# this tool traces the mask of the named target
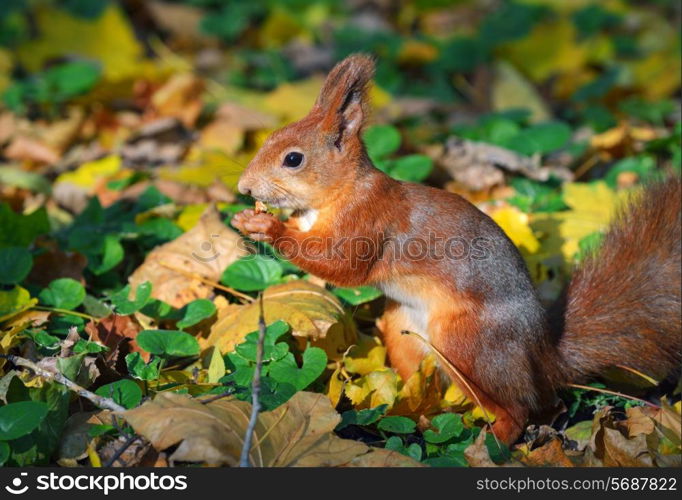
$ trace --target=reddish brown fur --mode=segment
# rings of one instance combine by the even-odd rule
[[[416,338],[400,335],[406,329],[426,337],[466,379],[485,408],[496,415],[495,434],[509,443],[518,437],[528,416],[551,404],[557,386],[580,376],[593,375],[618,362],[646,371],[657,359],[667,368],[680,357],[679,294],[679,180],[672,181],[672,192],[659,192],[659,198],[678,195],[677,205],[648,198],[608,235],[603,257],[578,272],[569,292],[565,334],[551,332],[520,254],[503,232],[491,219],[457,195],[420,185],[395,181],[371,165],[359,135],[367,115],[366,88],[373,73],[373,61],[366,56],[356,55],[341,62],[330,74],[309,116],[272,134],[240,178],[239,190],[274,205],[295,209],[294,216],[284,223],[272,215],[248,210],[234,216],[233,225],[252,238],[271,242],[282,254],[303,269],[341,287],[373,284],[383,289],[388,298],[385,314],[378,323],[387,347],[390,361],[404,380],[415,371],[427,350]],[[415,258],[396,254],[399,243],[412,240],[430,241],[430,236],[485,242],[487,258],[479,259],[472,254],[460,259]],[[283,167],[283,159],[291,150],[305,154],[305,161],[297,170]],[[646,243],[647,260],[631,241],[642,235],[664,242],[664,248]],[[372,251],[362,258],[350,239],[363,238],[372,243]],[[344,258],[325,258],[330,249],[341,240]],[[306,256],[293,251],[295,245],[309,244]],[[638,282],[644,277],[655,281],[655,288]],[[651,314],[637,316],[652,300]],[[637,234],[630,237],[626,227],[638,227]],[[313,224],[305,229],[303,221],[310,216]],[[452,372],[453,380],[467,390]],[[564,317],[558,308],[554,318]]]

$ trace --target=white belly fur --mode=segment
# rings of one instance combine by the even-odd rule
[[[311,230],[317,219],[318,215],[318,210],[308,209],[300,215],[295,218],[297,222],[299,230],[303,232],[307,232]]]
[[[377,285],[387,297],[400,304],[403,315],[408,319],[410,324],[406,324],[404,329],[415,332],[427,340],[430,340],[429,330],[428,326],[429,320],[429,315],[428,304],[420,297],[414,294],[414,287],[401,286],[401,283],[396,280],[389,282],[382,282]]]

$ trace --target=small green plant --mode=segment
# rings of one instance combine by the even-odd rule
[[[49,114],[55,114],[61,105],[74,98],[90,91],[100,79],[101,73],[99,67],[91,63],[81,61],[64,63],[22,80],[16,81],[6,89],[2,97],[4,104],[15,113],[22,114],[32,111],[37,111]]]
[[[302,354],[300,368],[286,341],[281,341],[283,336],[289,332],[290,328],[288,324],[282,321],[278,321],[266,327],[263,349],[263,364],[261,378],[261,390],[259,398],[264,410],[271,410],[286,402],[297,392],[305,389],[318,379],[326,368],[327,356],[323,349],[308,346]],[[230,373],[221,378],[220,382],[232,388],[236,397],[241,400],[250,400],[252,388],[251,384],[256,367],[256,359],[258,331],[246,335],[244,342],[238,345],[234,351],[224,356],[225,364]],[[219,387],[211,392],[222,392],[226,387]]]
[[[375,166],[398,180],[413,182],[421,182],[429,176],[433,167],[433,162],[427,155],[413,154],[400,157],[393,157],[400,147],[401,143],[400,132],[394,127],[390,125],[375,125],[367,128],[363,135],[368,154]]]

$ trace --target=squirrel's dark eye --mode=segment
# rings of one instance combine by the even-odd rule
[[[302,153],[296,152],[291,152],[286,155],[282,164],[286,167],[294,168],[300,166],[303,160],[304,156]]]

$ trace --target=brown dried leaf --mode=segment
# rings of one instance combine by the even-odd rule
[[[631,439],[626,438],[622,433],[615,429],[605,427],[603,436],[605,453],[603,458],[605,467],[650,467],[654,465],[652,456],[650,451],[644,434],[640,434]]]
[[[183,122],[183,124],[189,128],[193,127],[201,111],[203,104],[200,98],[204,87],[203,81],[198,77],[190,73],[173,75],[169,80],[152,95],[151,101],[155,109],[160,116],[167,116],[174,117]]]
[[[548,466],[557,467],[572,467],[573,464],[563,451],[561,439],[557,438],[554,438],[542,446],[533,450],[521,460],[527,465],[532,466],[540,466],[544,467]]]
[[[487,448],[485,442],[486,431],[483,429],[473,444],[466,448],[464,455],[470,466],[475,467],[498,467],[491,459]]]
[[[156,449],[160,451],[178,445],[169,459],[173,461],[204,462],[210,464],[225,464],[233,466],[238,463],[251,408],[250,403],[234,400],[219,400],[204,405],[189,396],[172,393],[159,393],[153,401],[123,413],[124,417],[133,428],[151,442]],[[254,435],[254,444],[250,454],[250,462],[256,466],[336,466],[345,464],[370,450],[367,446],[357,441],[341,439],[332,432],[341,419],[325,395],[306,392],[299,392],[289,401],[274,411],[264,412],[259,415]]]
[[[85,330],[93,341],[99,342],[110,349],[102,355],[106,366],[111,369],[116,369],[117,362],[121,357],[121,350],[125,354],[131,350],[139,352],[144,360],[148,362],[150,354],[138,347],[136,343],[131,343],[136,337],[139,332],[143,329],[133,316],[124,316],[113,314],[96,323],[90,322],[86,325]]]
[[[179,308],[198,298],[209,298],[212,294],[212,288],[198,279],[190,277],[186,273],[194,274],[211,281],[218,281],[224,269],[231,263],[248,253],[239,235],[224,224],[214,206],[210,206],[202,215],[197,225],[193,228],[174,240],[156,248],[149,254],[143,264],[128,278],[133,290],[140,284],[146,281],[152,282],[152,296]]]

